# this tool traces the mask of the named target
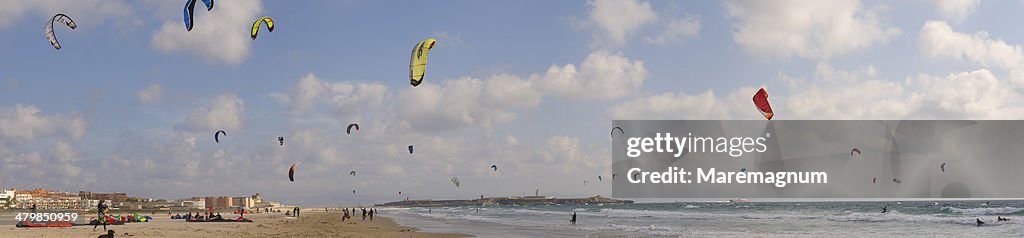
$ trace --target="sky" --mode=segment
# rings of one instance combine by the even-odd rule
[[[611,176],[610,124],[613,119],[760,119],[749,97],[760,87],[768,89],[776,120],[817,119],[1020,119],[1024,114],[1024,30],[1014,23],[1024,22],[1024,2],[960,0],[922,1],[686,1],[595,0],[589,1],[441,1],[415,5],[400,1],[217,1],[212,12],[197,6],[193,31],[186,31],[182,19],[183,1],[123,0],[35,1],[1,0],[0,5],[0,137],[0,187],[126,192],[132,196],[176,199],[197,196],[241,196],[259,192],[268,199],[310,206],[366,204],[406,199],[431,199],[540,194],[559,197],[611,195],[611,183],[596,178]],[[429,55],[426,77],[418,88],[408,85],[408,57],[414,44],[431,37],[439,41]],[[74,18],[78,29],[54,26],[63,49],[54,50],[43,36],[43,25],[58,12]],[[249,39],[251,23],[262,16],[274,18],[276,30]],[[348,136],[343,131],[349,123],[360,123],[361,130]],[[295,182],[288,182],[287,169],[296,162]],[[215,144],[213,133],[224,129],[228,135]],[[449,182],[453,176],[462,180],[459,188]],[[277,144],[278,135],[287,138],[284,147]],[[415,145],[415,154],[406,153],[406,146]]]

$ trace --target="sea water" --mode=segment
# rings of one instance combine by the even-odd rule
[[[609,205],[496,206],[429,208],[417,208],[384,210],[401,224],[422,229],[429,232],[453,232],[485,237],[741,237],[1024,237],[1024,201],[1004,201],[928,201],[876,202],[746,202],[652,203]],[[572,211],[577,213],[577,225],[569,225]],[[987,223],[979,228],[975,223],[978,217]],[[997,216],[1008,217],[1010,221],[997,221]],[[888,213],[881,213],[884,206],[888,206]]]

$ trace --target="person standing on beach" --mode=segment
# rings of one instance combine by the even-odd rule
[[[94,231],[95,231],[98,225],[102,224],[104,228],[104,230],[106,230],[107,220],[105,216],[105,210],[107,207],[105,204],[105,200],[100,200],[97,206],[98,214],[97,221],[99,221],[98,223],[94,224]]]
[[[361,208],[362,216],[362,220],[364,221],[366,220],[367,212],[365,208]]]
[[[573,212],[571,217],[570,222],[573,225],[575,225],[577,220],[577,216],[576,212]]]
[[[370,221],[373,221],[374,211],[372,208],[369,212],[369,215]]]

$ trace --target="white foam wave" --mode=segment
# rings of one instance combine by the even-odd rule
[[[951,212],[956,213],[968,215],[1003,215],[1016,213],[1024,211],[1024,208],[1006,207],[975,208],[965,208],[947,207],[943,207],[942,210]]]

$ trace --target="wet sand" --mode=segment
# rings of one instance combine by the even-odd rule
[[[182,220],[171,220],[167,215],[154,216],[154,221],[142,223],[129,223],[124,225],[108,226],[108,229],[114,230],[119,237],[426,237],[430,238],[467,237],[467,235],[442,233],[425,233],[413,228],[399,226],[389,218],[376,216],[373,221],[351,220],[341,221],[341,212],[335,211],[325,212],[321,209],[303,209],[301,218],[286,218],[283,213],[257,214],[246,215],[254,223],[189,223]],[[67,228],[17,228],[13,225],[3,225],[0,230],[4,237],[41,237],[45,238],[70,237],[96,237],[104,233],[102,226],[94,231],[92,226],[78,226]],[[222,214],[227,218],[235,215]]]

